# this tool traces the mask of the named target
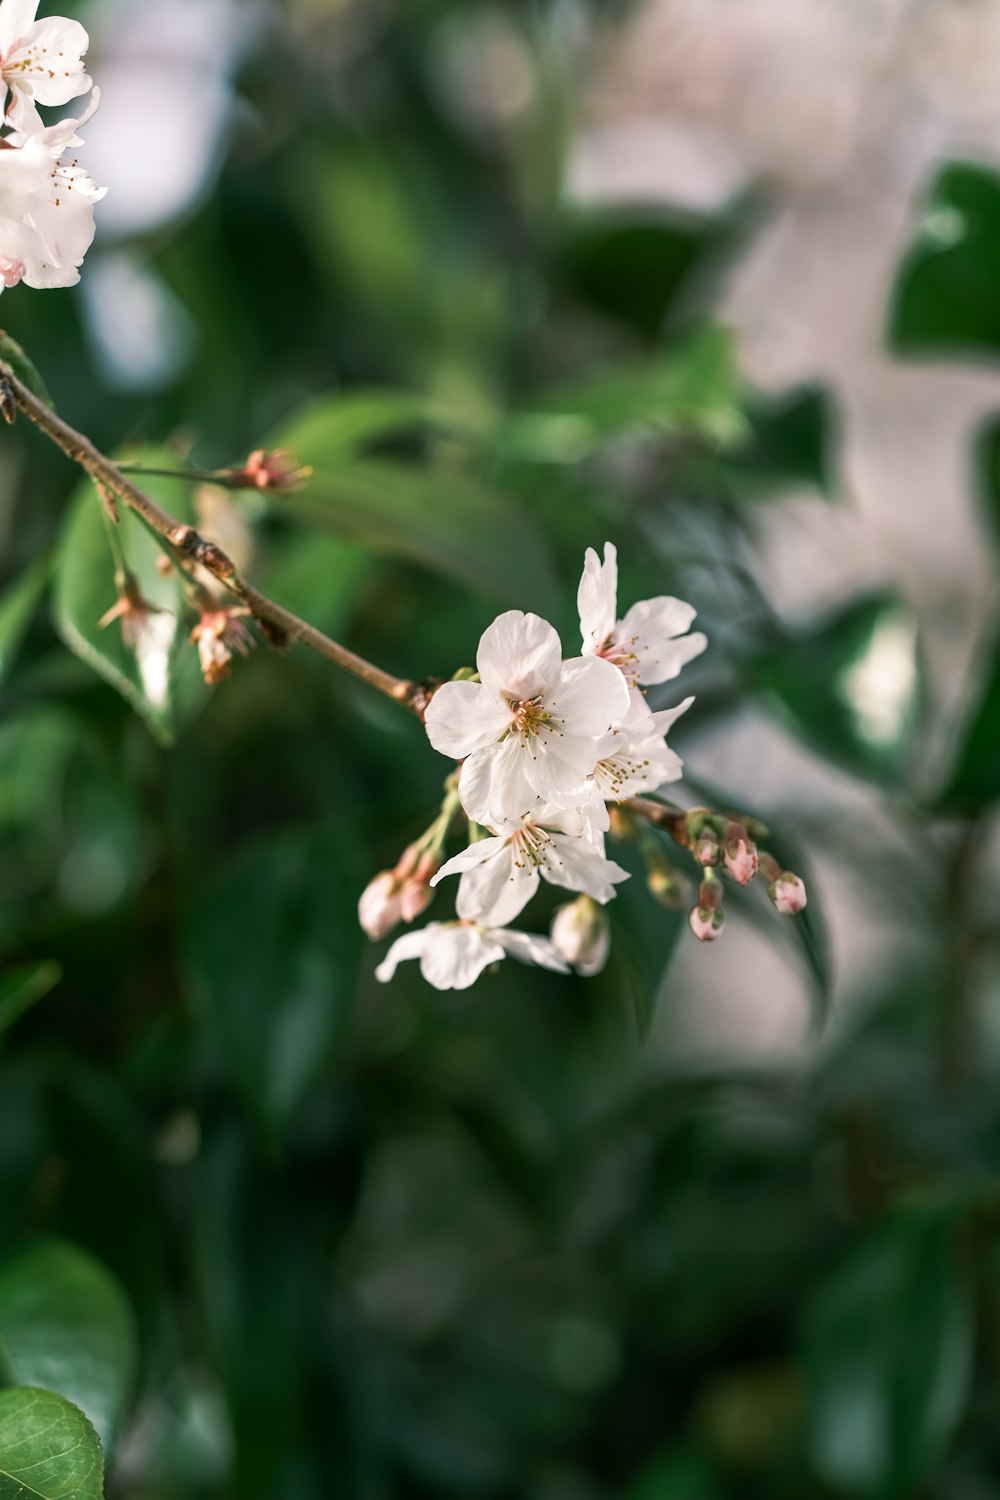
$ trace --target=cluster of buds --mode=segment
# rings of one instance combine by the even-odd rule
[[[704,808],[691,811],[683,820],[678,841],[687,846],[705,872],[696,903],[689,913],[690,928],[701,941],[713,941],[721,934],[724,924],[723,887],[719,874],[722,870],[740,886],[747,886],[759,872],[767,880],[769,897],[778,912],[784,915],[795,915],[807,905],[806,888],[800,877],[783,869],[774,856],[759,848],[756,839],[766,831],[753,821],[727,818]]]
[[[427,909],[434,897],[433,881],[442,865],[444,846],[459,804],[453,776],[445,784],[445,795],[438,815],[428,829],[416,840],[407,846],[394,867],[382,871],[371,880],[359,899],[358,908],[359,922],[366,935],[373,941],[379,941],[390,933],[401,923],[411,923]]]

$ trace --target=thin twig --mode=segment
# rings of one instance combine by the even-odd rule
[[[398,678],[357,655],[270,598],[243,577],[227,554],[216,544],[203,538],[195,528],[177,519],[130,481],[117,465],[100,452],[88,438],[74,430],[43,403],[17,377],[8,366],[0,360],[0,375],[8,384],[20,410],[74,462],[87,472],[93,480],[132,510],[167,544],[168,549],[202,565],[247,608],[272,644],[302,643],[421,717],[437,684],[414,682]]]

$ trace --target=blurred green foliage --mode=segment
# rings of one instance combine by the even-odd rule
[[[796,1068],[707,1067],[693,1077],[642,1045],[686,922],[644,890],[640,849],[623,848],[636,876],[615,901],[613,963],[589,982],[506,966],[467,995],[434,993],[406,969],[384,990],[354,919],[357,894],[434,812],[445,768],[410,718],[305,652],[259,649],[211,693],[201,682],[175,575],[163,577],[148,533],[124,516],[116,541],[166,624],[144,660],[97,620],[114,603],[116,560],[98,499],[24,421],[2,441],[11,542],[0,606],[0,1500],[28,1493],[97,1500],[105,1450],[108,1495],[126,1500],[622,1500],[801,1500],[801,1496],[983,1500],[999,1471],[996,1067],[970,1044],[969,967],[983,940],[966,875],[1000,780],[1000,658],[991,642],[939,786],[921,760],[925,708],[915,619],[886,591],[791,624],[776,618],[746,557],[754,505],[789,489],[837,497],[837,424],[828,394],[812,388],[765,400],[745,387],[732,338],[711,323],[712,288],[749,222],[747,204],[697,219],[641,204],[608,212],[566,206],[560,188],[582,57],[567,6],[437,3],[394,7],[295,6],[243,62],[243,118],[209,197],[130,247],[190,313],[198,342],[184,369],[155,389],[123,389],[94,352],[77,292],[5,297],[4,319],[41,367],[61,413],[100,444],[145,463],[231,464],[262,443],[282,443],[316,472],[299,492],[219,503],[169,478],[144,481],[162,502],[246,555],[249,575],[283,603],[401,676],[453,674],[499,607],[534,607],[574,641],[574,592],[584,546],[616,540],[627,598],[674,592],[695,602],[711,643],[679,741],[758,702],[770,707],[816,755],[877,789],[921,852],[913,899],[927,962],[874,980],[860,1017]],[[910,353],[996,346],[1000,189],[985,167],[944,173],[893,300],[893,339]],[[822,1003],[831,985],[816,893],[802,923],[780,924],[754,887],[733,908],[791,954]],[[495,48],[515,63],[517,108],[481,93]],[[751,767],[712,801],[750,810],[759,788]],[[463,90],[445,64],[454,45],[481,64]],[[774,850],[808,877],[786,827],[775,828]],[[995,512],[993,441],[977,451]]]

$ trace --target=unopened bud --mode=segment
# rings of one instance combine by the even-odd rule
[[[374,877],[362,893],[358,905],[359,922],[363,930],[372,941],[378,941],[392,931],[402,919],[402,904],[399,884],[393,871],[385,870]]]
[[[783,915],[793,915],[802,911],[807,904],[807,895],[805,886],[801,878],[789,871],[784,871],[769,885],[768,894],[777,911]]]
[[[757,874],[759,866],[759,855],[755,844],[751,841],[745,828],[742,824],[734,822],[727,826],[724,848],[724,858],[725,866],[729,873],[741,886],[745,886]]]
[[[600,972],[606,964],[610,948],[610,932],[608,918],[602,907],[588,896],[582,895],[573,902],[559,907],[553,918],[550,932],[552,941],[558,951],[581,975],[589,976]]]
[[[725,914],[721,906],[714,909],[704,907],[699,905],[692,908],[689,914],[689,924],[694,935],[702,942],[711,942],[720,936],[724,926]]]
[[[687,882],[665,866],[656,866],[648,871],[646,883],[647,887],[656,900],[668,910],[681,910],[686,903],[687,895]]]
[[[281,450],[266,450],[260,449],[250,454],[242,469],[226,472],[229,483],[237,488],[257,488],[263,490],[287,490],[297,487],[311,476],[313,469],[298,464]]]
[[[696,860],[704,867],[713,867],[719,865],[722,855],[721,846],[714,832],[709,829],[704,829],[697,837],[693,846],[693,852]]]
[[[431,882],[440,867],[440,857],[435,853],[428,851],[420,855],[413,871],[403,883],[400,895],[402,918],[408,923],[413,921],[427,909],[434,897],[434,892],[431,888]]]

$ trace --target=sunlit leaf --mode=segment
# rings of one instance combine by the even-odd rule
[[[106,1449],[118,1427],[133,1376],[135,1357],[135,1337],[132,1314],[121,1287],[97,1261],[72,1244],[48,1240],[35,1245],[0,1266],[0,1336],[12,1376],[18,1384],[42,1387],[71,1400],[92,1422]]]
[[[792,727],[821,754],[855,773],[895,786],[907,768],[917,727],[921,695],[921,676],[915,619],[901,601],[887,594],[852,601],[828,618],[798,628],[747,663],[751,682],[766,693]]]
[[[971,1365],[972,1336],[971,1309],[957,1256],[952,1229],[942,1215],[912,1209],[858,1241],[838,1267],[817,1288],[805,1312],[805,1348],[809,1381],[809,1424],[813,1462],[822,1478],[851,1495],[894,1498],[915,1494],[952,1435],[964,1405]]]
[[[51,408],[54,404],[43,379],[34,364],[18,341],[4,331],[0,331],[0,359],[6,362],[26,387],[46,405]]]
[[[330,397],[322,397],[293,418],[292,439],[282,432],[275,446],[290,447],[293,457],[300,459],[300,450],[312,453],[320,451],[326,460],[358,458],[369,448],[392,439],[428,431],[437,431],[478,436],[477,429],[469,426],[467,417],[450,408],[442,401],[413,392],[388,388],[355,388]]]
[[[19,966],[0,974],[0,1037],[28,1010],[51,990],[60,980],[60,969],[58,963],[43,961]]]
[[[1000,286],[995,275],[1000,250],[1000,178],[989,168],[969,163],[955,163],[945,167],[932,186],[923,207],[917,237],[901,267],[894,290],[889,323],[889,338],[894,347],[904,353],[939,355],[953,352],[996,354],[1000,349]]]
[[[714,444],[735,443],[747,430],[742,408],[742,392],[732,339],[723,329],[707,328],[678,348],[671,348],[638,364],[588,376],[547,392],[510,418],[502,436],[508,456],[539,462],[575,463],[591,454],[607,442],[629,436],[665,438],[698,438]]]
[[[99,1439],[90,1422],[75,1406],[57,1394],[35,1388],[13,1388],[0,1391],[0,1500],[102,1500],[104,1463]]]
[[[86,480],[76,491],[65,520],[55,564],[53,605],[56,626],[67,645],[125,698],[144,719],[160,742],[170,743],[175,732],[177,671],[186,665],[192,685],[198,680],[193,654],[180,656],[185,634],[181,586],[176,571],[165,576],[158,566],[163,551],[143,525],[122,505],[113,537],[109,537],[110,524],[92,485]],[[99,623],[118,598],[112,543],[118,544],[144,598],[153,608],[143,619],[134,648],[125,642],[119,620],[102,627]],[[182,519],[187,519],[188,502],[182,485],[146,474],[142,484]],[[149,467],[171,463],[171,455],[145,451],[137,460]]]

